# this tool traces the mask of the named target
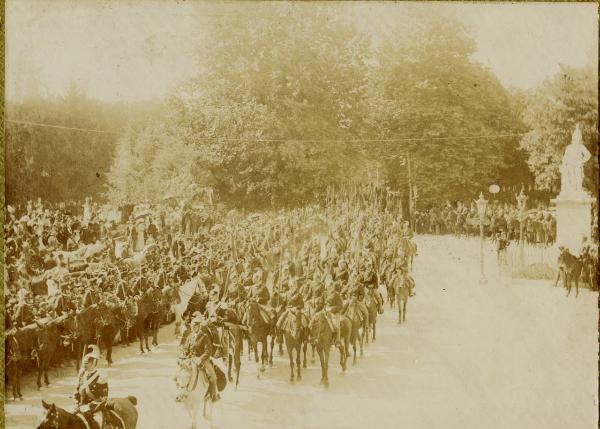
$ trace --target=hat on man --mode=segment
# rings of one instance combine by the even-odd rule
[[[96,345],[89,345],[87,350],[90,350],[87,354],[83,356],[82,361],[83,364],[89,360],[93,359],[97,362],[100,358],[100,351],[98,346]]]

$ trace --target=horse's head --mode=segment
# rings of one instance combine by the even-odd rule
[[[49,404],[42,400],[42,405],[44,409],[44,413],[41,422],[37,425],[37,429],[59,429],[67,427],[61,415],[60,409],[54,404]]]
[[[194,363],[189,360],[180,359],[178,362],[178,369],[173,379],[176,384],[177,394],[175,399],[177,402],[181,402],[185,400],[193,389],[193,384],[198,376],[197,367]]]
[[[260,317],[260,310],[259,305],[257,301],[251,298],[248,302],[247,306],[248,316],[248,323],[250,326],[254,324]]]

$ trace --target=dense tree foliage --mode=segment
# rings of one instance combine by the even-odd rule
[[[373,121],[383,139],[399,138],[407,140],[382,144],[381,152],[385,155],[387,176],[394,186],[404,186],[407,171],[397,161],[407,153],[411,154],[412,178],[418,189],[421,200],[425,203],[442,198],[451,200],[469,198],[495,182],[505,186],[513,183],[506,173],[515,164],[522,162],[516,152],[519,137],[472,138],[468,136],[492,136],[517,134],[520,129],[519,117],[513,110],[511,96],[489,70],[469,59],[476,47],[473,39],[459,21],[447,15],[415,14],[405,16],[405,21],[394,24],[379,48],[378,63],[373,73],[376,83],[376,95],[372,100]]]
[[[11,204],[39,197],[52,201],[78,200],[88,196],[101,197],[106,185],[105,175],[112,164],[116,139],[127,123],[142,124],[149,111],[157,111],[158,107],[140,106],[110,105],[91,100],[81,91],[73,86],[65,97],[48,99],[36,98],[7,105],[7,118],[25,123],[5,122],[6,148],[6,201]],[[72,130],[35,125],[27,123],[42,124],[105,131],[109,133]]]
[[[196,76],[180,86],[161,106],[110,106],[92,101],[74,89],[62,100],[31,101],[9,107],[9,117],[29,121],[117,131],[119,135],[86,133],[7,123],[7,196],[9,201],[39,196],[59,200],[103,195],[118,203],[186,195],[196,185],[213,187],[222,201],[251,208],[300,204],[323,192],[328,185],[375,181],[406,193],[408,170],[407,158],[409,154],[412,180],[418,190],[420,207],[436,200],[470,199],[493,183],[508,188],[536,182],[539,188],[551,191],[557,184],[558,165],[575,123],[583,122],[585,143],[597,154],[597,103],[594,76],[579,70],[564,69],[560,75],[530,92],[506,90],[491,71],[471,58],[477,47],[470,31],[448,12],[438,15],[410,9],[376,36],[359,26],[356,17],[346,9],[328,4],[304,3],[251,4],[219,3],[200,7],[211,19],[201,21],[204,37],[189,42],[195,44],[199,67]],[[587,179],[598,175],[596,163],[590,163]],[[586,187],[596,190],[595,182]]]
[[[584,143],[592,154],[592,159],[586,164],[584,186],[596,196],[598,189],[598,105],[596,77],[593,70],[561,67],[561,71],[551,79],[549,79],[529,94],[523,114],[524,121],[527,125],[528,131],[521,141],[521,145],[528,155],[527,162],[536,179],[536,185],[541,189],[556,191],[560,188],[560,175],[559,170],[565,147],[570,143],[572,133],[577,123],[581,124]]]

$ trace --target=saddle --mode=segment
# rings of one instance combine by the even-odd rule
[[[284,319],[281,324],[281,329],[285,331],[291,331],[299,328],[294,325],[297,319],[297,313],[291,312],[293,311],[288,311]],[[308,329],[310,320],[309,322],[308,316],[304,313],[300,311],[300,317],[301,329]]]

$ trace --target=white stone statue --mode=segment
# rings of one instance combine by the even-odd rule
[[[560,168],[561,178],[561,195],[580,195],[584,194],[583,188],[584,164],[591,158],[591,154],[584,145],[582,140],[582,136],[579,124],[577,124],[572,136],[572,142],[566,147]]]

